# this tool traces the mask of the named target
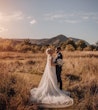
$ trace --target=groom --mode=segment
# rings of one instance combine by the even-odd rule
[[[61,76],[62,66],[58,65],[56,65],[56,70],[57,80],[60,85],[60,89],[62,90],[62,81]],[[63,59],[63,57],[61,51],[61,47],[57,47],[56,49],[56,53],[57,55],[55,61],[56,64],[58,59]]]

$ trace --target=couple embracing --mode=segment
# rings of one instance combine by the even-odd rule
[[[31,89],[30,93],[31,93],[30,101],[38,104],[43,106],[48,105],[52,106],[53,104],[56,107],[67,107],[73,105],[73,100],[72,98],[68,96],[66,91],[62,90],[62,82],[61,75],[63,60],[62,62],[63,57],[60,51],[61,51],[61,48],[59,47],[57,47],[56,50],[57,55],[56,58],[53,58],[53,56],[54,50],[53,50],[50,48],[49,47],[46,51],[47,57],[47,61],[45,69],[41,80],[39,84],[38,88],[35,88]],[[58,82],[59,84],[60,87],[58,87]]]

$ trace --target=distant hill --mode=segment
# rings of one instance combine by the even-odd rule
[[[66,40],[71,39],[75,41],[75,42],[79,40],[83,40],[84,39],[79,39],[70,37],[66,37],[66,36],[61,34],[59,35],[58,35],[54,37],[46,39],[30,39],[32,44],[45,45],[56,45],[61,42],[65,42]],[[87,45],[89,45],[89,43],[88,42],[84,40]]]
[[[84,39],[79,39],[71,37],[67,37],[64,35],[61,34],[56,36],[55,37],[42,39],[30,39],[30,41],[32,44],[43,45],[57,45],[59,43],[64,42],[69,39],[71,39],[75,41],[75,42],[79,40],[83,40]],[[13,44],[16,44],[21,42],[26,39],[10,39],[9,40],[11,40],[15,43]],[[89,43],[88,42],[84,40],[87,45],[89,45]],[[8,39],[1,39],[0,41],[7,40],[8,40]]]
[[[46,39],[30,39],[30,40],[32,44],[45,45],[55,45],[59,43],[59,42],[63,42],[67,40],[68,38],[66,36],[62,35],[58,35],[58,36]]]

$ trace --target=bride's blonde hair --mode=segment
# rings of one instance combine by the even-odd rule
[[[46,50],[46,55],[50,54],[48,53],[53,49],[49,48],[47,49]]]

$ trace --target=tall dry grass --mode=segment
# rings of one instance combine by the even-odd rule
[[[1,52],[0,55],[0,77],[1,75],[0,84],[0,110],[29,110],[38,109],[40,110],[40,108],[38,108],[37,104],[29,105],[30,89],[34,87],[37,87],[42,76],[46,62],[46,57],[45,53],[39,53],[35,54],[29,53],[3,52]],[[63,85],[63,89],[71,92],[71,97],[75,98],[74,99],[74,105],[71,107],[65,109],[68,110],[97,110],[98,108],[98,52],[80,52],[76,51],[78,52],[63,52],[64,60],[64,62],[62,74]],[[59,110],[63,110],[61,109],[56,109]],[[50,110],[55,110],[53,109],[52,109]]]

